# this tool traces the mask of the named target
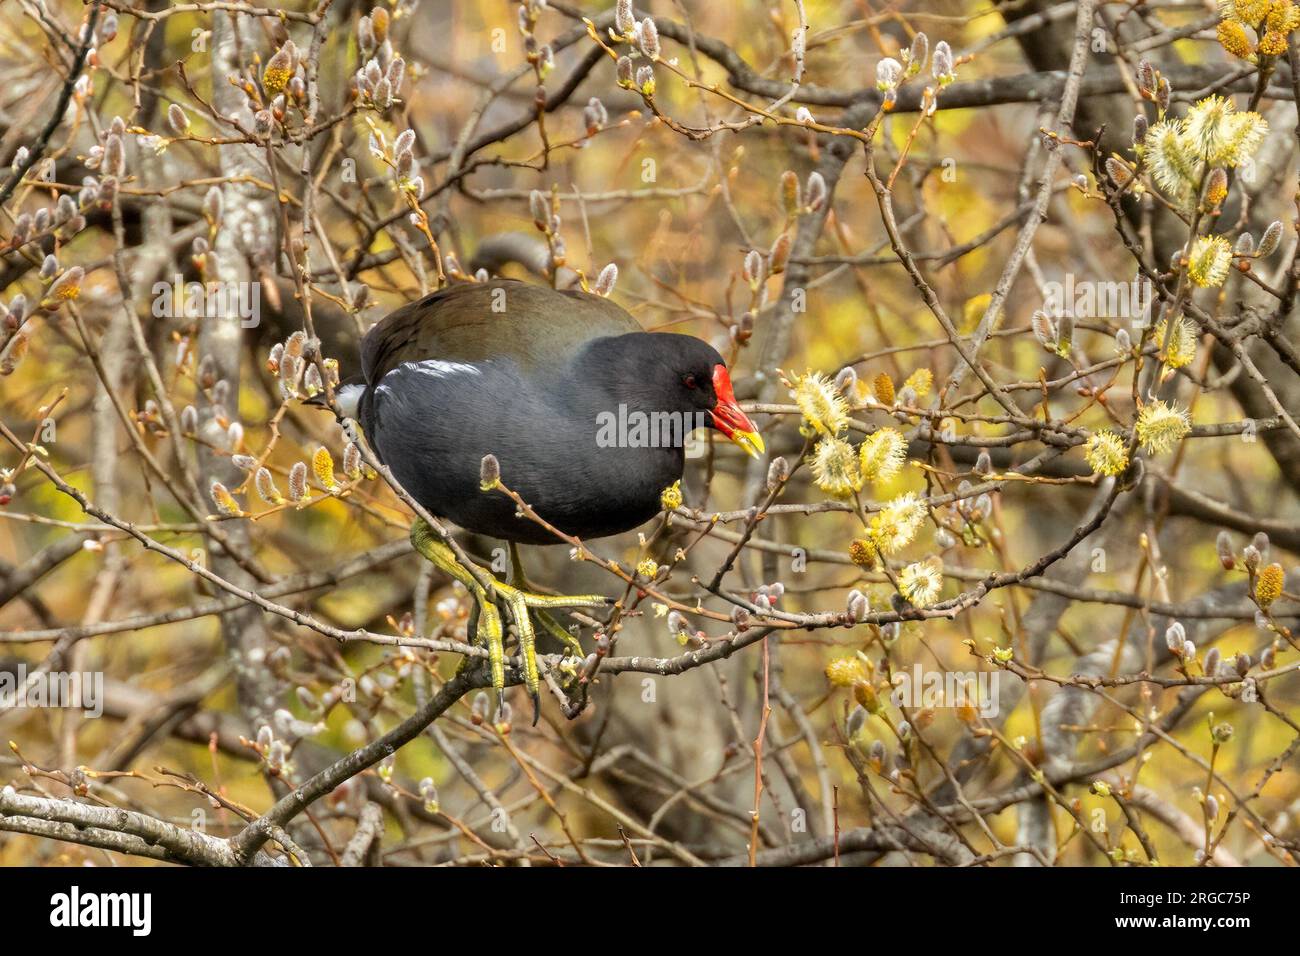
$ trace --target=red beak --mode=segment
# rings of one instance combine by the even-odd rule
[[[757,458],[764,452],[765,446],[753,423],[740,408],[735,398],[732,384],[726,366],[719,364],[713,368],[712,382],[717,403],[712,412],[713,426],[742,448],[750,455]]]

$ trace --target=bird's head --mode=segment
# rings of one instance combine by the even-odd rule
[[[632,398],[632,407],[653,412],[685,413],[697,417],[700,422],[719,431],[753,457],[758,457],[766,450],[763,441],[751,419],[742,411],[735,396],[729,372],[721,355],[704,341],[689,335],[669,333],[631,333],[608,341],[608,352],[604,357],[608,383],[620,386],[611,390],[620,398]]]

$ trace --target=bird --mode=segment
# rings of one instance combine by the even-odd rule
[[[338,410],[360,423],[368,444],[406,492],[429,513],[464,530],[508,541],[515,567],[515,584],[463,565],[439,534],[419,517],[410,528],[414,548],[469,589],[475,603],[475,639],[486,646],[498,701],[504,701],[503,605],[515,626],[527,689],[538,714],[538,678],[532,615],[576,652],[577,640],[550,617],[550,609],[607,605],[602,595],[548,595],[522,587],[516,545],[554,545],[570,538],[597,539],[636,528],[662,510],[661,494],[683,476],[689,435],[696,425],[714,429],[756,458],[766,450],[756,427],[738,405],[725,361],[713,346],[689,334],[645,331],[630,314],[607,297],[577,289],[557,289],[505,278],[455,283],[398,308],[375,324],[361,340],[361,374],[337,386]],[[546,525],[523,515],[515,500],[485,480],[485,459],[490,456],[500,481],[523,500]]]

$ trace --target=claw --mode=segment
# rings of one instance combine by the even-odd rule
[[[514,626],[523,667],[524,684],[533,704],[533,726],[540,718],[539,676],[535,650],[536,636],[531,617],[536,612],[545,629],[581,653],[581,645],[550,616],[547,610],[574,607],[603,607],[613,602],[603,595],[548,595],[535,593],[493,578],[489,592],[468,569],[462,566],[451,549],[435,535],[431,527],[422,519],[417,519],[411,527],[411,541],[417,551],[468,589],[474,599],[476,611],[472,614],[475,642],[488,649],[492,685],[497,693],[499,707],[504,705],[505,670],[504,629],[499,603],[506,607]],[[512,547],[518,579],[522,582],[522,573],[518,569],[517,554]]]

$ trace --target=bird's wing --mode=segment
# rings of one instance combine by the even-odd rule
[[[495,280],[484,283],[459,283],[395,310],[370,329],[362,341],[361,354],[364,377],[373,386],[400,364],[434,359],[464,364],[495,359],[510,359],[526,373],[535,368],[558,368],[569,360],[577,346],[593,338],[643,331],[630,314],[606,298],[574,290],[559,291],[512,280]]]

